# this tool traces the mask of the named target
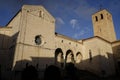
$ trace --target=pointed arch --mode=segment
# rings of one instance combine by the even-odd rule
[[[82,52],[77,52],[76,55],[76,63],[80,63],[81,62],[83,57],[81,53]]]
[[[74,56],[73,51],[69,49],[70,50],[67,50],[65,58],[65,62],[68,63],[74,63]]]
[[[64,61],[62,60],[64,60],[63,57],[63,52],[61,48],[57,48],[55,51],[55,65],[63,67],[62,66]]]

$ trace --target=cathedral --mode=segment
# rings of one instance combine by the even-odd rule
[[[6,72],[10,70],[20,71],[28,65],[32,65],[36,67],[41,70],[44,70],[47,66],[51,65],[55,65],[61,68],[64,68],[71,63],[75,65],[74,66],[78,68],[78,69],[85,70],[92,72],[98,75],[103,75],[108,76],[113,75],[117,73],[120,73],[120,45],[120,41],[116,39],[116,36],[113,23],[112,16],[106,9],[100,10],[92,15],[92,17],[94,36],[86,39],[78,40],[73,39],[55,32],[55,20],[53,16],[42,6],[30,5],[24,5],[20,11],[15,15],[5,27],[1,27],[0,30],[0,64],[2,72]]]

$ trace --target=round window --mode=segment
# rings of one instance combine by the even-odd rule
[[[36,45],[40,45],[42,42],[41,36],[40,35],[36,35],[38,36],[35,36],[35,41]]]

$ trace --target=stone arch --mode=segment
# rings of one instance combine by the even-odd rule
[[[64,60],[63,57],[63,52],[61,48],[57,48],[55,51],[55,65],[59,66],[60,68],[60,66],[63,67],[63,65],[64,61],[62,60]]]
[[[82,60],[82,56],[81,52],[77,52],[76,57],[76,63],[80,63]]]
[[[67,50],[65,57],[65,62],[68,63],[74,63],[74,55],[72,50]]]

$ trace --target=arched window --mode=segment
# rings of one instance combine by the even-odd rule
[[[60,41],[63,43],[63,40]]]
[[[90,63],[92,60],[92,53],[90,49],[89,51],[89,57]]]
[[[95,20],[98,21],[98,17],[96,16],[95,15]]]
[[[39,11],[39,17],[42,17],[42,19],[44,14],[43,11]]]
[[[103,14],[99,14],[101,15],[101,19],[103,19]]]

